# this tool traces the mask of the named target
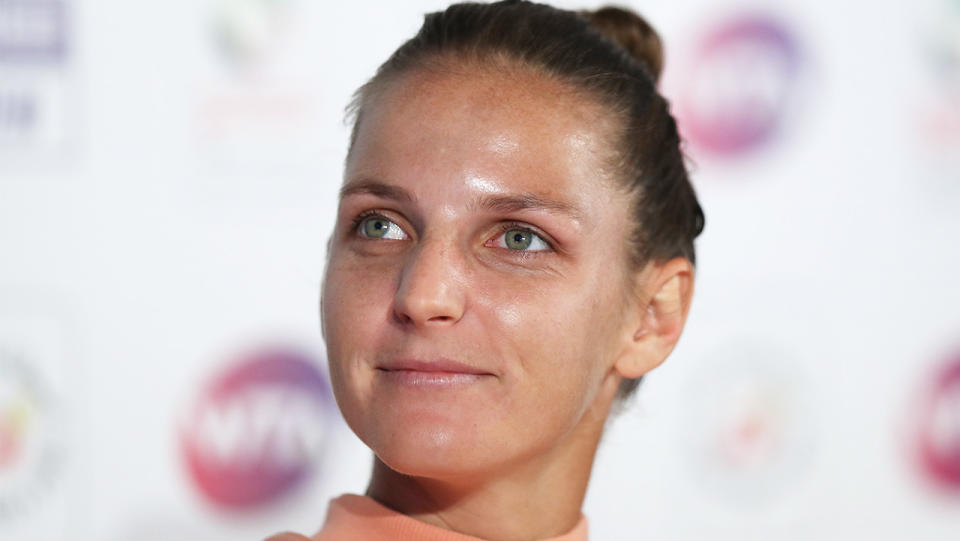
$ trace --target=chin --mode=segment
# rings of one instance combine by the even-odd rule
[[[438,479],[483,475],[496,467],[486,449],[467,434],[463,434],[461,428],[448,429],[437,427],[421,427],[404,430],[402,433],[391,431],[383,437],[371,438],[371,441],[364,440],[382,462],[394,471],[408,476]]]

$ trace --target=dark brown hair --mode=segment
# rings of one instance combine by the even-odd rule
[[[695,263],[694,240],[704,228],[704,216],[688,177],[677,128],[666,101],[655,88],[663,65],[661,39],[643,18],[625,8],[607,7],[594,11],[573,12],[522,0],[507,0],[489,4],[471,3],[453,4],[444,11],[427,14],[419,32],[395,51],[369,82],[358,90],[349,109],[355,115],[351,148],[363,115],[364,104],[391,78],[453,60],[492,64],[505,60],[563,81],[603,104],[619,123],[616,154],[623,185],[633,196],[633,212],[637,222],[630,243],[631,262],[637,269],[651,261],[662,261],[681,256]],[[642,378],[624,380],[617,394],[622,400],[633,392]]]

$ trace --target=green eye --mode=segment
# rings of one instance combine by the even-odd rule
[[[371,218],[363,221],[362,223],[364,234],[369,237],[380,238],[384,237],[389,229],[389,222],[379,218]]]
[[[549,251],[551,248],[547,242],[540,236],[530,230],[519,228],[506,230],[502,237],[502,246],[511,250],[522,251]]]
[[[510,230],[505,233],[505,243],[508,248],[515,250],[525,250],[529,248],[532,242],[532,235],[527,231],[519,230],[513,229],[515,230]]]
[[[377,239],[390,239],[401,240],[407,238],[406,234],[397,224],[382,216],[372,216],[363,220],[359,225],[359,234],[366,237]]]

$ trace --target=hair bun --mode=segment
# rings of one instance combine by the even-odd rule
[[[663,68],[663,49],[660,37],[653,28],[646,20],[636,13],[628,9],[610,6],[606,6],[593,11],[588,10],[582,12],[596,30],[619,45],[646,67],[655,83],[658,81]]]

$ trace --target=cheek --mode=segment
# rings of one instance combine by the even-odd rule
[[[509,348],[507,355],[516,360],[511,367],[531,389],[529,397],[562,395],[569,397],[587,395],[594,383],[599,381],[606,359],[608,349],[605,343],[611,338],[609,313],[615,300],[605,289],[602,283],[590,284],[588,280],[546,278],[523,284],[502,284],[512,286],[493,289],[476,288],[480,291],[489,291],[484,300],[485,309],[495,318],[496,336],[490,337]]]
[[[322,315],[324,328],[332,334],[328,338],[328,342],[355,341],[360,333],[374,330],[377,322],[389,315],[395,287],[394,269],[368,262],[361,262],[347,255],[337,255],[330,263],[323,283],[323,311]]]
[[[363,363],[372,357],[376,344],[381,342],[386,322],[390,316],[394,289],[391,274],[368,263],[359,263],[344,254],[333,254],[323,284],[323,306],[321,317],[324,332],[332,384],[339,400],[348,396],[354,400],[362,400],[369,385]]]

